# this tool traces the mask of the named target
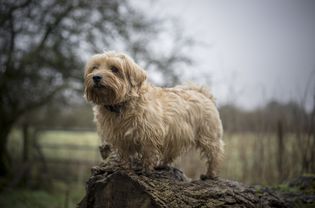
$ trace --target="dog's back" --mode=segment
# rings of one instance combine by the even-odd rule
[[[213,101],[215,104],[215,99],[211,92],[210,91],[210,90],[203,86],[200,86],[192,83],[188,83],[190,84],[176,86],[175,89],[178,88],[178,89],[189,90],[195,91],[202,94]]]

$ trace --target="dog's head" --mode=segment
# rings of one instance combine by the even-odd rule
[[[133,97],[138,96],[138,92],[143,83],[146,79],[146,72],[142,69],[128,56],[126,54],[114,52],[108,52],[101,54],[97,54],[91,57],[91,58],[87,63],[85,69],[84,81],[85,87],[85,96],[87,100],[95,104],[100,105],[112,105],[124,102]]]

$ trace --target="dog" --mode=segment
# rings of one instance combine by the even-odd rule
[[[147,73],[127,55],[120,52],[107,52],[92,56],[85,66],[84,83],[85,87],[84,91],[86,100],[90,102],[94,105],[93,109],[98,133],[103,140],[111,146],[126,163],[132,158],[136,158],[140,160],[144,168],[151,169],[155,167],[166,167],[185,151],[192,147],[199,148],[207,163],[207,174],[200,176],[205,179],[217,177],[217,173],[218,167],[222,160],[223,154],[223,140],[222,142],[223,130],[222,123],[212,94],[204,88],[195,85],[179,86],[172,88],[163,88],[152,86],[147,80]]]

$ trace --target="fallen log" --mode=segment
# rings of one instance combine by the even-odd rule
[[[173,167],[157,170],[147,173],[122,168],[115,156],[110,155],[101,165],[92,168],[92,174],[87,183],[86,191],[86,195],[78,205],[79,208],[117,208],[121,207],[138,208],[147,208],[152,207],[156,208],[165,207],[175,208],[196,207],[287,207],[289,206],[277,193],[270,190],[257,189],[254,187],[247,186],[238,182],[219,178],[211,180],[204,180],[189,181],[181,171]]]

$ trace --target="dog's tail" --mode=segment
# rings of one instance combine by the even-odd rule
[[[204,86],[200,86],[193,83],[188,83],[188,84],[180,86],[180,88],[187,90],[190,90],[197,91],[197,92],[202,94],[211,100],[215,103],[216,103],[216,99],[215,98],[211,92],[208,88]]]

